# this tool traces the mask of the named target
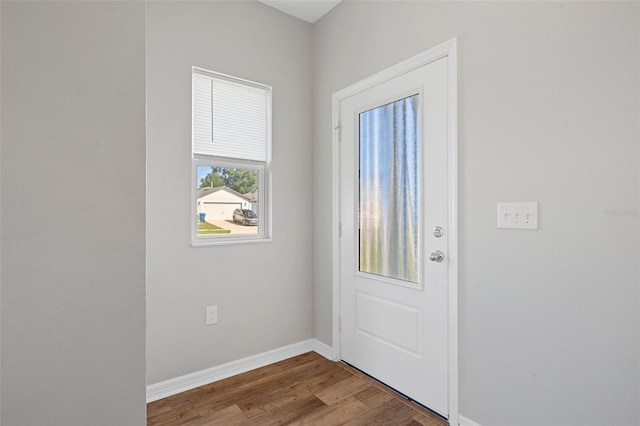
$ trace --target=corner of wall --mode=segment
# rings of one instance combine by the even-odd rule
[[[2,15],[2,2],[0,2],[0,200],[2,199],[1,194],[2,190],[1,179],[2,174],[1,169],[2,136],[2,101],[1,103],[2,95],[2,83],[1,85],[2,77],[2,53],[1,49],[2,43],[2,33],[1,29]],[[2,310],[1,308],[2,304],[0,303],[0,426],[2,423]],[[1,238],[0,241],[0,301],[2,300],[2,266],[1,268],[2,251]],[[2,213],[1,201],[0,204],[0,230],[2,221],[1,217]]]
[[[640,137],[640,30],[637,30],[637,40],[638,58],[637,64],[638,80],[639,79],[636,107],[638,108],[637,113],[637,136]],[[636,311],[638,329],[638,353],[640,353],[640,279],[637,284],[638,288],[637,313]],[[640,357],[638,357],[637,398],[640,402]],[[637,16],[637,28],[640,29],[640,4],[636,3],[635,6],[635,12]],[[637,404],[636,424],[640,424],[640,404]],[[638,275],[640,278],[640,257],[637,263],[637,267],[639,271]],[[640,195],[640,173],[638,176],[638,191]],[[638,235],[639,247],[640,245],[640,232]],[[640,155],[638,161],[640,166]]]

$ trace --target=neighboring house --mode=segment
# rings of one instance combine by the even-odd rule
[[[258,212],[258,192],[256,191],[254,192],[250,192],[243,195],[250,201],[250,209],[254,211],[254,212]]]
[[[251,208],[251,204],[249,199],[241,194],[226,187],[208,187],[197,190],[197,209],[198,213],[206,213],[206,220],[232,220],[234,210],[239,208],[246,209]]]

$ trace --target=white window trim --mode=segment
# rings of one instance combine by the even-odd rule
[[[196,247],[237,244],[272,242],[272,181],[271,177],[272,155],[272,87],[263,84],[199,68],[194,66],[191,72],[214,78],[223,79],[265,89],[267,96],[267,153],[265,162],[196,154],[193,148],[193,120],[192,124],[192,137],[191,144],[192,148],[191,193],[191,246]],[[258,234],[218,234],[207,236],[197,236],[197,190],[199,183],[197,173],[198,166],[208,166],[258,170],[259,174],[258,201]],[[192,98],[192,121],[194,112]]]

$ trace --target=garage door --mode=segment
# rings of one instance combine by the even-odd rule
[[[232,220],[233,211],[238,208],[242,208],[241,203],[225,203],[205,202],[203,206],[203,211],[206,215],[206,220]]]

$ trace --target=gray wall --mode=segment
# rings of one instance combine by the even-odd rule
[[[147,6],[147,265],[147,363],[148,385],[307,339],[312,336],[311,173],[311,62],[311,25],[256,2],[150,2]],[[205,247],[190,247],[191,207],[191,66],[197,66],[273,86],[273,242]],[[206,305],[218,305],[219,323],[212,326],[203,325]]]
[[[144,4],[140,2],[2,2],[1,89],[2,93],[1,202],[1,293],[2,424],[10,425],[122,425],[145,424],[145,285],[145,251]]]
[[[639,248],[639,64],[639,3],[473,2],[346,2],[338,6],[314,26],[314,336],[331,344],[331,192],[326,180],[331,159],[331,94],[336,91],[452,37],[459,37],[460,299],[460,413],[483,425],[554,424],[571,425],[638,424]],[[495,229],[497,201],[540,201],[540,229],[536,232]]]
[[[244,2],[155,2],[147,5],[147,202],[148,380],[150,384],[312,337],[331,343],[331,257],[330,230],[331,93],[452,37],[460,40],[460,339],[461,413],[482,424],[639,424],[639,367],[638,216],[640,113],[640,6],[636,3],[345,2],[313,27],[260,4]],[[145,5],[141,2],[2,2],[0,11],[2,117],[0,164],[0,292],[1,422],[8,425],[66,424],[144,424],[145,121]],[[273,243],[190,248],[190,68],[193,64],[274,86],[274,239]],[[496,201],[540,201],[540,230],[536,232],[496,230]],[[219,305],[220,324],[204,327],[204,305]]]

